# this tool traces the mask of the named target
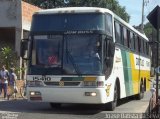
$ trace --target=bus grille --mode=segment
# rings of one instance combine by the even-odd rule
[[[59,82],[44,82],[45,85],[50,86],[79,86],[81,82],[71,82],[65,81],[67,82],[61,81]]]

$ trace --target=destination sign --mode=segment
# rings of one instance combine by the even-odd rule
[[[91,34],[95,32],[91,30],[82,30],[80,31],[67,31],[63,33],[65,34]]]

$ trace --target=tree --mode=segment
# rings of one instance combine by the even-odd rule
[[[64,0],[25,0],[23,1],[27,1],[32,4],[42,8],[45,9],[50,8],[65,7],[85,7],[83,6],[90,7],[96,7],[107,8],[111,10],[116,14],[121,17],[121,18],[127,22],[129,22],[130,17],[128,13],[126,12],[126,8],[119,5],[119,2],[116,0],[68,0],[71,1],[67,4],[64,3]]]
[[[5,65],[7,69],[12,68],[10,67],[15,67],[16,73],[18,76],[19,78],[19,73],[20,69],[22,71],[25,69],[23,68],[17,67],[18,63],[18,59],[19,59],[16,53],[17,52],[13,52],[15,51],[8,46],[1,48],[0,57],[0,63],[1,65]]]
[[[145,24],[144,27],[144,31],[147,37],[151,40],[156,40],[156,30],[149,22]]]
[[[1,50],[1,54],[0,52],[1,56],[1,63],[7,66],[5,67],[8,69],[9,68],[14,64],[15,64],[16,59],[17,61],[15,53],[13,51],[10,47],[3,47]]]

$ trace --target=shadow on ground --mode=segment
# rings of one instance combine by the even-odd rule
[[[27,113],[35,113],[52,114],[65,114],[82,115],[92,115],[100,113],[102,111],[106,111],[106,109],[104,105],[98,105],[80,104],[61,104],[63,105],[59,108],[51,108],[49,104],[50,103],[43,103],[37,102],[35,103],[27,102],[27,100],[9,100],[11,101],[3,100],[5,101],[0,101],[0,111],[18,112]],[[120,106],[130,101],[134,100],[134,98],[130,97],[131,98],[126,98],[122,100],[119,101],[118,106]]]

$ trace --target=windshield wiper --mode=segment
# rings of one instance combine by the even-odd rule
[[[66,49],[67,55],[69,58],[76,72],[80,77],[81,75],[81,73],[78,66],[75,62],[73,57],[68,49],[69,48]]]
[[[59,64],[53,64],[51,65],[46,65],[43,67],[48,68],[60,68],[62,66]]]

